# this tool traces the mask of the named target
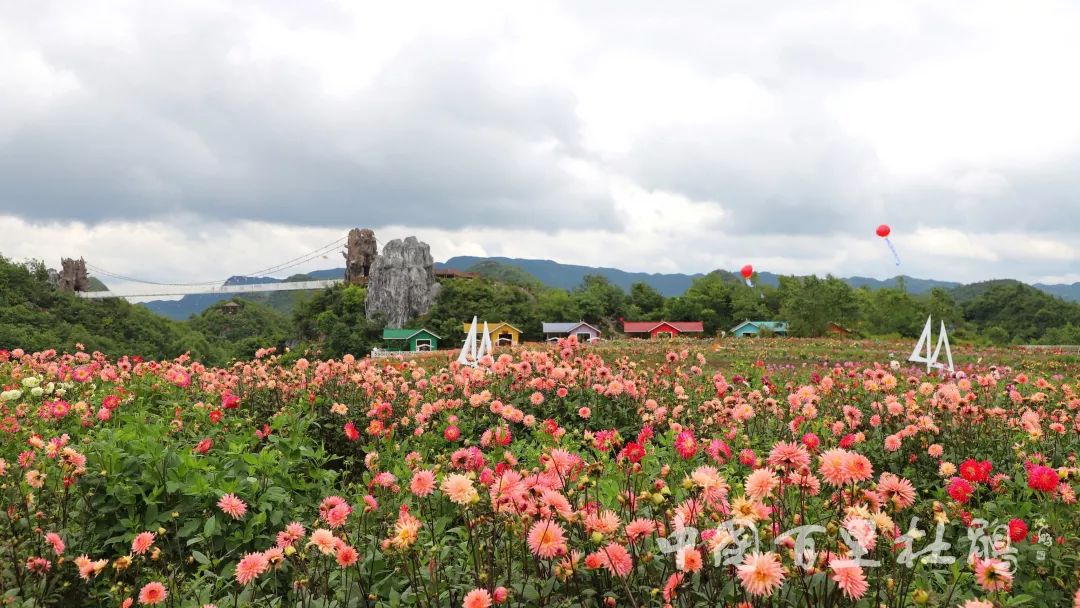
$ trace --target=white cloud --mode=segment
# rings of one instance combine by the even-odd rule
[[[698,272],[752,263],[761,271],[882,276],[896,273],[964,281],[1006,276],[1027,279],[1075,276],[1080,149],[1080,84],[1070,77],[1079,49],[1080,7],[1063,1],[830,2],[718,3],[689,10],[630,0],[588,3],[255,1],[170,3],[152,0],[84,3],[62,0],[11,6],[0,26],[0,226],[0,252],[9,257],[81,255],[117,272],[152,278],[204,279],[208,268],[239,274],[305,252],[358,225],[371,225],[388,237],[416,234],[431,243],[436,258],[481,254],[544,258],[637,270]],[[904,265],[898,270],[872,227],[890,222]]]
[[[583,135],[585,144],[600,154],[623,155],[630,151],[644,134],[675,128],[698,127],[734,129],[750,124],[759,124],[770,117],[773,111],[771,93],[750,77],[738,73],[712,78],[698,72],[690,65],[663,61],[641,51],[630,53],[613,53],[597,59],[576,82],[574,89],[579,95],[578,114],[585,126]]]
[[[1075,28],[1080,21],[1075,5],[1048,1],[1019,10],[1016,4],[1006,2],[980,3],[974,11],[968,3],[951,3],[935,23],[924,18],[923,28],[947,25],[956,28],[955,44],[951,50],[914,61],[902,72],[880,79],[869,79],[829,96],[833,113],[849,132],[868,139],[886,168],[901,175],[932,175],[944,169],[987,165],[1028,167],[1047,162],[1075,149],[1080,135],[1080,116],[1069,110],[1080,104],[1080,84],[1062,76],[1074,70],[1074,58],[1078,50]]]
[[[990,262],[997,262],[999,258],[995,250],[982,243],[971,235],[951,228],[936,228],[920,227],[915,233],[909,236],[890,237],[904,250],[917,250],[925,256],[946,261],[957,258]]]

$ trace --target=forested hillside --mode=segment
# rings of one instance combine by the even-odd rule
[[[96,350],[115,355],[137,355],[149,358],[175,357],[186,352],[202,361],[212,364],[223,364],[235,358],[250,357],[261,346],[274,346],[294,333],[287,319],[271,309],[252,302],[244,302],[236,314],[226,314],[219,303],[187,322],[176,322],[121,299],[88,300],[57,291],[49,284],[47,269],[40,263],[17,264],[0,256],[0,349],[22,348],[27,351],[51,349],[72,350],[80,343],[88,352]]]
[[[0,348],[10,349],[20,347],[28,351],[54,348],[71,350],[77,342],[89,349],[154,357],[188,350],[200,356],[208,356],[210,349],[206,340],[188,328],[120,299],[87,300],[56,292],[49,283],[47,269],[41,264],[16,264],[0,257]]]

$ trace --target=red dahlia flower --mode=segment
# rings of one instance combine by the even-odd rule
[[[674,443],[675,449],[681,458],[688,460],[694,457],[698,448],[698,443],[692,431],[682,431],[677,436]]]
[[[619,455],[620,459],[624,458],[628,460],[632,463],[639,463],[645,454],[644,448],[636,442],[628,442],[621,451]]]
[[[960,477],[953,477],[950,481],[946,491],[953,499],[962,504],[967,503],[970,499],[973,489],[972,485],[966,480]]]
[[[992,463],[989,461],[977,461],[974,459],[967,459],[960,465],[959,470],[961,476],[966,480],[973,483],[985,483],[989,481],[989,477],[992,470]]]
[[[1035,490],[1045,492],[1054,492],[1057,488],[1059,482],[1057,473],[1054,469],[1043,465],[1034,465],[1028,471],[1028,486]]]
[[[1027,536],[1029,529],[1026,523],[1022,519],[1014,518],[1008,522],[1009,536],[1011,541],[1015,543],[1024,540]]]
[[[358,441],[360,437],[360,434],[351,420],[344,425],[343,429],[345,435],[349,441]]]

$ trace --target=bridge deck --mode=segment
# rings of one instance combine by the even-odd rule
[[[322,280],[234,285],[211,286],[203,287],[179,287],[171,288],[167,286],[154,287],[133,293],[120,293],[109,291],[76,292],[79,297],[90,299],[143,297],[154,297],[199,294],[230,294],[298,290],[311,290],[331,287],[342,282],[343,278]]]

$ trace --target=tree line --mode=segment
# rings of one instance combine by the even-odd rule
[[[762,285],[748,286],[731,273],[717,271],[697,279],[679,296],[665,297],[646,283],[636,283],[627,291],[598,275],[586,277],[578,288],[567,290],[546,287],[526,272],[487,262],[476,279],[447,279],[432,309],[412,325],[426,327],[443,337],[443,347],[458,345],[463,338],[462,325],[475,315],[490,322],[507,321],[522,330],[526,340],[542,340],[542,322],[586,321],[600,328],[606,337],[619,336],[623,320],[703,321],[706,337],[717,336],[745,320],[778,320],[788,322],[790,335],[801,337],[822,336],[833,322],[863,337],[917,338],[928,315],[944,321],[954,339],[997,344],[1080,344],[1080,304],[1068,302],[1016,281],[997,281],[920,294],[908,293],[902,282],[893,288],[854,288],[834,276],[780,277],[778,286]],[[289,317],[256,302],[239,298],[239,310],[227,310],[223,301],[184,321],[172,321],[121,299],[86,300],[55,291],[49,283],[47,269],[40,263],[17,264],[0,257],[0,349],[71,349],[76,343],[111,354],[135,354],[150,358],[173,357],[186,352],[206,362],[219,364],[253,355],[258,348],[269,346],[297,346],[327,356],[362,354],[381,344],[382,321],[365,318],[365,288],[357,285],[339,285],[301,298]]]
[[[683,295],[667,298],[646,283],[634,283],[628,292],[599,275],[589,276],[573,291],[546,287],[526,273],[491,267],[484,271],[498,278],[446,279],[433,308],[413,325],[428,328],[444,338],[444,346],[458,344],[463,337],[462,325],[475,315],[490,322],[506,321],[521,329],[525,340],[542,340],[542,322],[586,321],[600,328],[608,338],[621,334],[622,320],[702,321],[706,337],[718,336],[745,320],[786,320],[792,337],[824,336],[833,322],[861,337],[918,338],[928,316],[944,321],[954,339],[997,344],[1080,344],[1080,304],[1065,301],[1019,282],[1001,281],[966,286],[957,294],[939,287],[925,294],[908,293],[902,281],[895,288],[854,288],[834,276],[781,277],[777,286],[761,285],[749,287],[733,274],[719,270],[695,280]],[[353,286],[331,289],[301,304],[293,315],[302,340],[319,342],[330,354],[346,353],[352,344],[381,345],[381,324],[364,320],[363,287]]]

